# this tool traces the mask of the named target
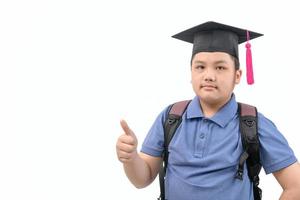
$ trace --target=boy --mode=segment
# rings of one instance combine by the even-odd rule
[[[261,36],[261,34],[214,22],[207,22],[172,36],[178,39],[193,43],[193,48],[191,64],[191,77],[193,89],[196,95],[191,101],[182,117],[182,121],[175,134],[169,146],[169,157],[165,183],[166,199],[173,200],[196,200],[200,199],[211,200],[225,199],[230,200],[253,200],[252,183],[245,172],[242,180],[236,179],[235,176],[240,156],[243,150],[239,128],[239,120],[237,110],[238,106],[233,92],[235,85],[240,82],[242,72],[239,68],[238,51],[238,44],[248,41],[247,32],[252,39]],[[164,123],[167,117],[168,108],[165,108],[158,116],[145,139],[140,153],[137,153],[137,138],[124,120],[120,121],[124,132],[118,139],[116,146],[118,159],[123,163],[125,172],[130,181],[138,188],[146,187],[155,179],[162,163],[162,155],[164,148]],[[283,136],[269,119],[258,113],[258,134],[260,142],[260,157],[261,163],[266,173],[273,173],[283,190],[280,200],[300,200],[300,166],[292,150]],[[249,84],[253,83],[251,60],[248,60],[249,67],[247,71]],[[251,45],[247,43],[247,49]]]

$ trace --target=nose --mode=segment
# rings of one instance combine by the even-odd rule
[[[206,71],[204,78],[205,81],[210,82],[214,82],[216,79],[214,71],[211,69],[207,68]]]

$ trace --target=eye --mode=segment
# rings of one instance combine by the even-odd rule
[[[216,69],[220,71],[223,70],[227,69],[223,66],[217,66]]]
[[[194,68],[198,70],[204,69],[206,67],[203,65],[196,65]]]

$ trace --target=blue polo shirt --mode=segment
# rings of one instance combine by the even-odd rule
[[[225,105],[211,118],[206,118],[203,114],[197,96],[192,100],[182,118],[182,123],[178,128],[169,146],[169,159],[165,185],[167,200],[197,200],[201,199],[208,200],[253,200],[252,184],[248,178],[246,164],[244,167],[244,176],[242,181],[234,177],[237,171],[239,157],[243,151],[241,136],[239,132],[238,105],[233,94],[231,100]],[[258,131],[260,143],[261,162],[266,173],[268,174],[286,167],[296,162],[297,160],[287,141],[272,122],[260,113],[258,113]],[[155,121],[144,141],[140,152],[153,156],[160,157],[163,150],[164,136],[163,125],[167,115],[168,108],[165,108],[159,115]]]

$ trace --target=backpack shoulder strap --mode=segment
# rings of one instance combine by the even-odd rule
[[[243,180],[243,169],[244,163],[246,160],[249,179],[253,182],[253,186],[254,198],[256,200],[261,200],[262,196],[262,190],[258,187],[259,183],[259,174],[262,166],[260,162],[259,142],[257,121],[257,111],[256,107],[246,104],[242,103],[238,103],[239,107],[238,109],[239,114],[240,128],[242,143],[244,151],[240,157],[238,170],[236,178]]]
[[[159,175],[160,187],[160,196],[157,200],[165,200],[165,183],[164,185],[165,175],[168,163],[168,147],[178,127],[182,121],[182,116],[191,100],[186,100],[184,101],[176,102],[170,106],[166,121],[165,120],[164,127],[164,149],[162,157],[163,159],[163,164],[160,169]]]
[[[186,101],[182,101],[174,103],[171,107],[169,111],[167,119],[164,124],[165,148],[166,152],[168,149],[169,143],[170,143],[176,131],[182,120],[182,116],[185,111],[186,110],[188,105],[190,102],[190,100],[184,100]]]

